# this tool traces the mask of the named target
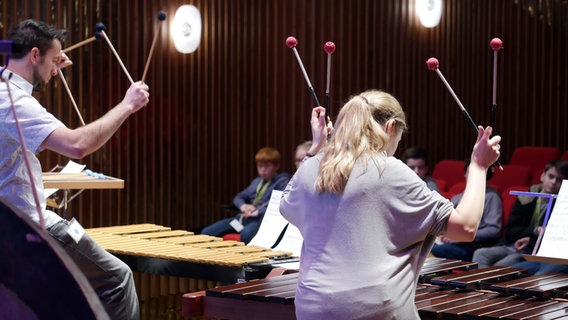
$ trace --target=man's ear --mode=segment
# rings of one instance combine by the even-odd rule
[[[30,51],[29,53],[30,57],[29,58],[33,65],[39,61],[41,54],[38,48],[37,47],[33,47]]]

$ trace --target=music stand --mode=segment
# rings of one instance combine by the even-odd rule
[[[568,189],[568,184],[563,183],[558,194],[558,195],[524,192],[512,191],[511,194],[520,195],[537,196],[541,196],[549,197],[548,205],[542,226],[543,226],[542,230],[539,235],[532,254],[524,254],[522,255],[525,260],[544,262],[559,264],[564,264],[568,265],[568,259],[550,254],[550,248],[552,244],[548,242],[559,236],[554,230],[563,227],[566,214],[566,192]],[[555,215],[554,225],[548,226],[550,219],[553,199],[557,199],[554,209]],[[553,243],[561,243],[565,242],[565,237],[560,235],[559,239],[555,239]],[[546,238],[547,240],[547,245],[543,246],[542,240]],[[553,231],[553,235],[549,233]],[[536,254],[540,251],[540,255]]]

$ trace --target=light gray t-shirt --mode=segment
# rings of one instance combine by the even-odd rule
[[[37,210],[29,175],[25,165],[21,144],[10,101],[6,82],[0,82],[0,199],[28,215],[35,221],[39,223],[40,219]],[[6,70],[2,76],[6,81],[11,75],[9,82],[11,95],[17,112],[17,117],[23,133],[28,158],[30,162],[33,179],[40,204],[40,208],[44,215],[46,228],[50,226],[61,219],[58,215],[50,211],[46,211],[46,204],[42,179],[42,170],[40,162],[35,155],[41,151],[41,144],[55,129],[64,125],[44,108],[40,104],[32,95],[33,85],[16,74]]]
[[[414,301],[416,285],[420,270],[437,236],[444,232],[447,220],[453,208],[452,203],[437,193],[430,190],[426,185],[407,165],[393,157],[380,154],[370,160],[366,171],[361,161],[356,163],[343,193],[339,195],[316,192],[314,185],[318,172],[321,155],[306,160],[300,167],[285,190],[280,206],[281,214],[300,230],[304,240],[301,253],[300,271],[295,302],[297,319],[419,319]]]

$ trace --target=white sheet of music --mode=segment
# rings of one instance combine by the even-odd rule
[[[87,165],[79,164],[77,163],[71,160],[70,160],[64,168],[62,168],[61,173],[79,173],[83,171],[86,166]],[[44,189],[44,192],[45,198],[49,197],[59,190],[57,189]]]
[[[288,221],[280,214],[279,207],[283,191],[273,190],[269,202],[268,206],[258,231],[256,235],[247,245],[255,245],[270,248],[274,245],[279,236],[288,223]]]
[[[301,249],[303,241],[303,238],[298,228],[292,224],[288,224],[288,226],[282,239],[280,242],[273,250],[280,251],[287,251],[292,252],[294,256],[300,257],[301,253]]]
[[[562,184],[549,220],[541,243],[537,253],[537,256],[568,259],[568,250],[565,249],[568,247],[568,180],[563,180]]]

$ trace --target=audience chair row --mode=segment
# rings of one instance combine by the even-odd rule
[[[531,185],[540,183],[540,178],[546,164],[552,160],[557,159],[568,160],[568,149],[562,153],[558,148],[551,147],[531,146],[522,146],[515,149],[512,154],[509,163],[504,165],[502,172],[499,168],[494,167],[493,177],[489,180],[487,184],[497,190],[502,199],[503,213],[503,225],[505,225],[517,197],[509,194],[512,191],[527,191]],[[464,176],[464,161],[456,160],[442,160],[435,165],[432,176],[436,181],[441,194],[448,199],[464,191],[466,183]]]
[[[529,146],[522,146],[516,148],[513,152],[509,163],[503,166],[503,171],[496,167],[493,168],[493,176],[487,183],[496,189],[501,193],[510,186],[528,186],[540,183],[540,178],[545,165],[552,160],[559,159],[568,160],[568,149],[561,154],[558,148],[551,147]],[[454,195],[463,191],[465,182],[464,173],[464,161],[458,160],[442,160],[436,164],[432,173],[432,178],[436,180],[439,189],[443,195],[450,198]]]

